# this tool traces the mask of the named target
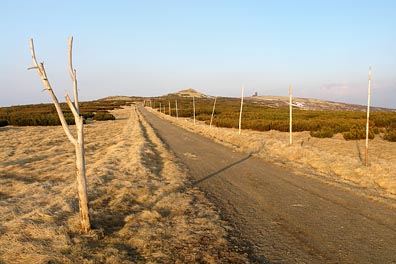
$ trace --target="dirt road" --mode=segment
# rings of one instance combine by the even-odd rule
[[[218,207],[226,220],[235,225],[241,239],[249,242],[251,246],[251,257],[253,261],[268,263],[396,263],[396,212],[387,206],[361,197],[336,187],[327,185],[315,180],[294,174],[271,165],[250,155],[235,152],[204,137],[184,130],[148,112],[141,107],[140,110],[145,119],[149,122],[161,138],[189,170],[193,184],[202,188]]]

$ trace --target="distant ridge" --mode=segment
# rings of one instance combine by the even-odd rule
[[[308,98],[301,98],[293,97],[293,108],[297,109],[306,110],[326,110],[333,111],[331,110],[346,111],[359,111],[364,112],[367,110],[367,106],[363,105],[353,104],[338,102],[329,101],[320,99]],[[250,97],[245,97],[245,100],[261,105],[274,108],[278,108],[287,107],[289,104],[289,96],[259,96],[255,95]],[[196,98],[213,98],[213,96],[206,95],[192,88],[181,90],[175,93],[170,93],[166,95],[160,97],[172,96],[176,96],[186,98],[190,98],[194,96]],[[98,100],[109,101],[120,100],[127,101],[140,100],[138,99],[150,98],[148,97],[122,96],[109,96]],[[396,109],[387,108],[381,107],[373,107],[372,105],[371,110],[375,112],[395,112]]]
[[[367,106],[362,105],[352,104],[337,102],[328,101],[319,99],[307,98],[300,98],[294,97],[292,107],[304,110],[328,110],[351,111],[360,111],[364,112],[367,110]],[[251,97],[246,97],[246,100],[252,101],[261,104],[271,107],[275,108],[287,106],[289,105],[289,96],[253,96]],[[395,111],[395,109],[384,108],[380,107],[371,107],[371,110],[377,112],[384,112]]]
[[[124,96],[110,96],[106,97],[98,100],[105,101],[129,101],[134,99],[134,97]]]

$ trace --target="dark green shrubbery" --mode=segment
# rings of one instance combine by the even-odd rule
[[[315,137],[332,137],[334,134],[343,133],[345,139],[356,139],[365,138],[365,133],[366,113],[354,111],[329,111],[327,110],[319,111],[293,109],[293,132],[311,131],[311,135]],[[242,119],[242,128],[262,131],[277,130],[283,132],[289,132],[289,111],[288,107],[277,107],[273,108],[267,105],[263,105],[259,103],[246,100],[243,108]],[[239,119],[240,99],[236,98],[222,98],[217,98],[216,109],[213,122],[213,125],[220,127],[237,128]],[[168,96],[152,100],[153,108],[158,108],[160,104],[168,106],[171,101],[172,109],[172,113],[175,113],[174,103],[177,98],[178,102],[179,117],[193,117],[193,111],[192,98],[185,98]],[[374,112],[371,114],[369,138],[374,138],[374,134],[383,133],[385,128],[390,126],[392,123],[396,124],[396,112]],[[209,124],[214,98],[195,98],[196,108],[196,118]]]
[[[81,115],[85,118],[83,119],[93,118],[95,114],[92,112],[82,112]]]
[[[393,142],[396,142],[396,122],[392,122],[386,129],[384,135],[383,139],[389,141]]]
[[[385,138],[383,139],[389,141],[393,142],[396,142],[396,129],[394,128],[390,128],[388,129],[387,129],[385,133],[383,138]]]
[[[334,133],[334,130],[330,128],[322,128],[321,130],[315,131],[310,131],[310,135],[313,137],[322,138],[329,138],[333,137]]]
[[[6,120],[0,120],[0,127],[3,127],[8,125],[8,121]]]
[[[99,121],[114,120],[115,120],[115,117],[111,114],[106,111],[99,111],[101,112],[97,112],[93,117],[93,120]]]
[[[21,113],[15,112],[17,113],[12,113],[8,116],[7,120],[9,124],[17,126],[56,126],[61,124],[58,115],[55,113]],[[64,115],[67,123],[71,125],[75,124],[75,122],[74,118],[71,113],[65,113]]]
[[[362,126],[353,126],[348,132],[344,132],[343,135],[344,139],[348,140],[352,140],[365,139],[366,137],[366,128]],[[374,139],[375,136],[374,132],[372,128],[369,128],[369,136],[368,134],[369,139]]]
[[[8,125],[23,126],[53,126],[61,124],[55,108],[53,104],[39,104],[35,105],[29,105],[5,107],[0,108],[0,120],[6,121]],[[114,116],[106,111],[111,110],[119,108],[123,105],[130,105],[131,102],[115,100],[116,101],[107,101],[97,100],[99,101],[84,102],[80,103],[80,110],[81,114],[85,119],[90,118],[97,120],[115,120]],[[66,104],[62,103],[61,106],[63,112],[67,123],[71,125],[75,124],[74,118]],[[1,124],[4,125],[5,121]],[[95,111],[96,113],[96,119],[95,116]]]

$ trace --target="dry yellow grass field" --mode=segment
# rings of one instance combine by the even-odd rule
[[[208,263],[247,263],[246,257],[226,241],[229,227],[220,218],[213,205],[207,200],[202,192],[190,185],[185,170],[175,162],[175,157],[168,151],[133,106],[112,112],[118,120],[92,123],[85,125],[86,139],[86,158],[91,220],[94,230],[86,235],[80,233],[75,175],[74,148],[68,141],[61,127],[10,127],[0,128],[0,263],[189,263],[193,262]]]
[[[254,155],[284,168],[309,177],[313,177],[332,185],[337,185],[368,197],[385,202],[395,208],[396,190],[396,165],[394,161],[396,154],[396,143],[386,141],[378,136],[369,142],[369,167],[364,166],[365,140],[347,141],[339,133],[332,138],[315,138],[310,136],[308,132],[301,132],[293,133],[293,144],[289,146],[289,133],[274,131],[262,132],[243,130],[240,136],[237,129],[210,127],[202,122],[196,122],[195,126],[191,119],[170,117],[154,110],[150,110],[158,115],[169,120],[182,127],[211,138],[236,150],[254,154]]]

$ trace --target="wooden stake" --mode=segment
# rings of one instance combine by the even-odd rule
[[[292,145],[292,86],[290,83],[289,92],[289,110],[290,122],[289,127],[290,135],[289,144]]]
[[[66,101],[74,117],[77,130],[77,140],[72,134],[66,121],[58,100],[49,82],[43,63],[38,64],[35,54],[33,39],[30,39],[30,46],[31,54],[34,65],[35,66],[28,69],[36,69],[38,74],[42,81],[45,88],[49,93],[52,99],[66,135],[70,141],[75,146],[76,158],[76,173],[79,204],[80,219],[82,230],[86,233],[90,231],[91,227],[90,223],[88,202],[87,187],[85,164],[84,142],[83,119],[79,112],[78,101],[77,84],[76,71],[72,66],[72,46],[73,38],[69,36],[69,47],[68,52],[69,58],[68,65],[73,84],[74,104],[66,93]]]
[[[369,130],[369,122],[370,106],[371,88],[371,67],[369,67],[368,76],[368,95],[367,112],[366,129],[366,136],[365,153],[365,166],[368,166],[369,161],[368,160],[368,148]]]
[[[212,113],[210,121],[210,129],[212,126],[212,124],[214,116],[215,108],[217,98],[216,96],[214,101]]]
[[[241,133],[241,129],[242,113],[243,106],[244,92],[244,85],[242,85],[241,98],[240,116],[239,117],[239,136]]]
[[[169,109],[169,116],[171,116],[171,106],[170,101],[168,101]]]
[[[177,100],[175,100],[176,114],[177,120],[179,118],[178,113],[178,107]]]
[[[195,109],[195,98],[193,95],[193,118],[194,126],[196,124],[196,120]]]

